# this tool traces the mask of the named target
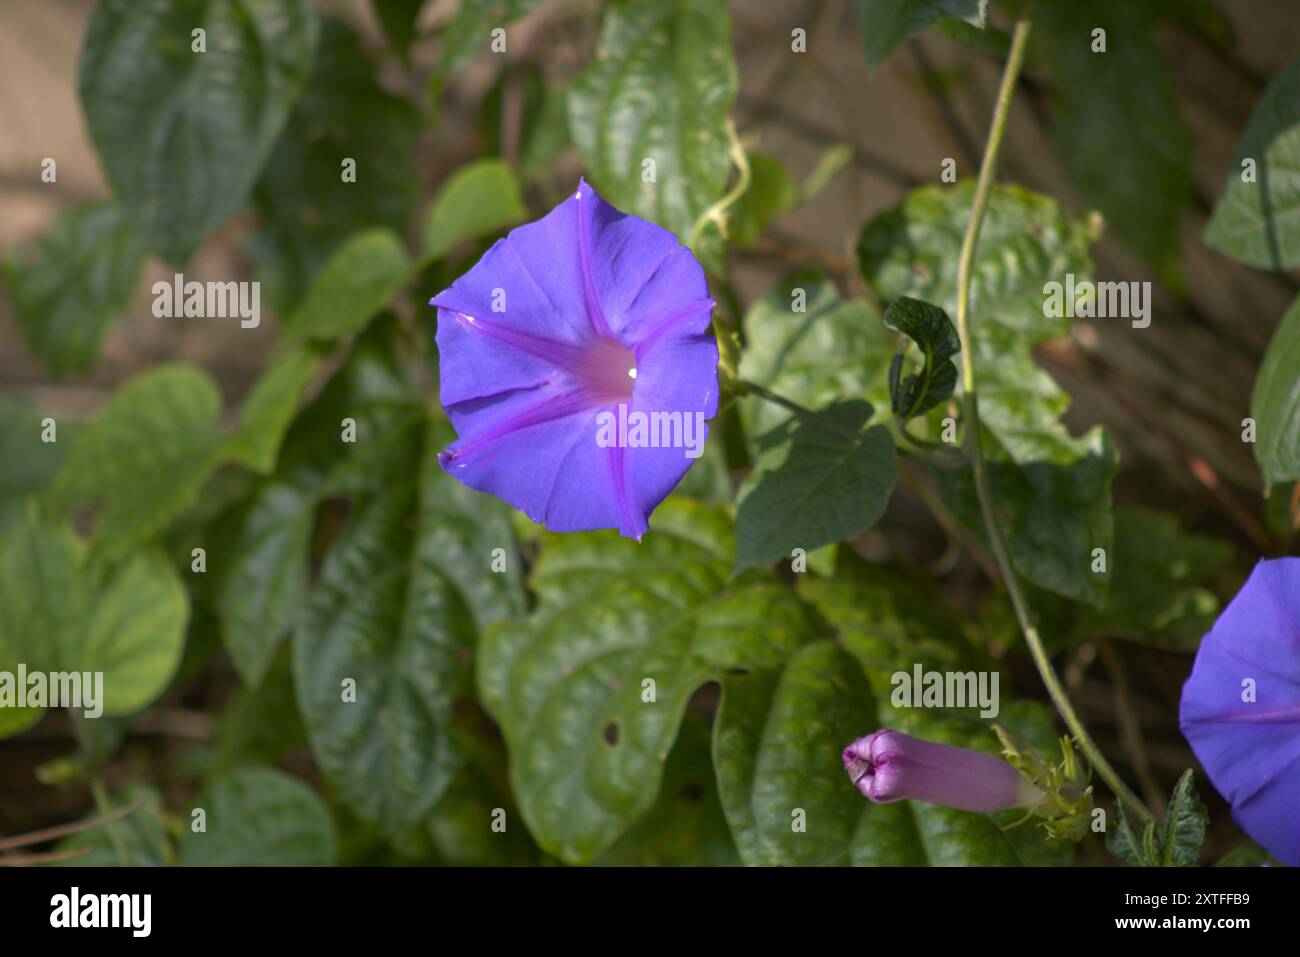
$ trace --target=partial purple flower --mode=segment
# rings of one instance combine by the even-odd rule
[[[610,442],[609,420],[672,423],[699,424],[716,413],[718,396],[718,349],[710,328],[712,305],[701,266],[667,229],[614,209],[582,181],[576,192],[540,220],[515,229],[492,247],[475,266],[430,302],[437,307],[442,402],[460,438],[438,457],[445,471],[465,484],[497,496],[555,532],[615,527],[625,536],[641,539],[653,509],[672,491],[694,459],[683,447],[625,441]]]
[[[845,768],[857,789],[874,803],[889,803],[904,799],[915,799],[967,811],[992,812],[1018,807],[1035,808],[1044,800],[1045,794],[1004,761],[984,753],[923,740],[894,730],[882,729],[854,742],[843,750],[842,756]]]
[[[1300,558],[1262,560],[1204,638],[1181,696],[1180,727],[1215,788],[1231,803],[1234,819],[1254,840],[1287,865],[1300,866]]]

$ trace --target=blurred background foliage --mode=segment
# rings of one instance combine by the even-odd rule
[[[976,173],[1015,4],[969,0],[946,0],[914,22],[883,17],[874,0],[337,0],[15,2],[0,6],[0,244],[0,665],[105,670],[112,698],[106,718],[0,711],[0,834],[15,834],[129,806],[131,814],[62,841],[77,863],[1058,863],[1105,860],[1100,841],[1055,848],[1029,826],[917,804],[869,807],[843,778],[838,749],[883,723],[947,742],[996,750],[993,736],[962,714],[893,713],[887,676],[898,667],[1000,668],[1007,690],[1002,721],[1046,750],[1057,733],[1004,598],[992,584],[967,476],[894,462],[887,369],[899,341],[880,320],[895,296],[917,296],[954,313],[956,259],[971,189],[939,183],[946,160],[963,181]],[[1272,235],[1232,184],[1239,149],[1294,157],[1296,10],[1290,0],[1043,0],[1001,162],[978,263],[976,313],[985,428],[1015,559],[1085,723],[1154,808],[1193,759],[1177,730],[1177,696],[1200,636],[1257,557],[1293,549],[1297,514],[1296,309],[1300,237]],[[604,535],[554,536],[439,474],[433,455],[451,436],[437,408],[431,296],[465,270],[499,234],[560,202],[583,174],[615,205],[673,228],[708,268],[722,327],[741,338],[741,374],[875,436],[841,457],[878,465],[856,521],[825,533],[816,501],[800,512],[782,463],[809,450],[784,413],[751,398],[724,408],[709,446],[640,548]],[[1154,322],[1044,319],[1041,285],[1065,274],[1155,282]],[[155,316],[149,289],[182,270],[187,280],[260,281],[263,322]],[[1201,782],[1214,824],[1200,860],[1207,864],[1244,845],[1220,800]],[[1257,449],[1240,439],[1260,366],[1255,415],[1274,424]],[[815,547],[799,580],[773,563],[803,541]],[[951,404],[919,409],[910,429],[933,438]],[[835,460],[824,475],[831,499],[861,495]],[[1111,572],[1099,579],[1078,556],[1107,546]],[[743,185],[723,232],[708,212]],[[358,701],[340,708],[339,675],[357,680]],[[796,805],[818,823],[804,834],[788,827]],[[809,312],[792,325],[790,295],[805,291]],[[644,674],[657,675],[657,705],[642,704]],[[1104,60],[1087,43],[1097,26],[1108,31]],[[342,420],[355,420],[359,442],[339,443]],[[192,53],[191,29],[203,25],[208,53]],[[206,809],[208,831],[192,831],[190,808]],[[654,188],[643,183],[642,158],[656,159]],[[486,571],[497,547],[507,572]]]

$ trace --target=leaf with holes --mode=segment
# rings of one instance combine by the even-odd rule
[[[728,669],[776,664],[811,635],[812,624],[804,608],[790,592],[765,576],[750,576],[727,584],[733,547],[730,523],[722,512],[675,497],[656,510],[649,532],[640,544],[609,533],[549,535],[531,577],[540,605],[528,618],[489,630],[478,657],[478,684],[485,703],[504,729],[510,760],[510,780],[528,828],[543,849],[570,863],[588,862],[606,850],[654,805],[667,759],[689,698],[700,686]]]

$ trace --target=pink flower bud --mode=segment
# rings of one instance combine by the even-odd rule
[[[889,729],[882,729],[856,741],[843,750],[842,757],[850,778],[861,793],[875,803],[888,803],[904,799],[920,800],[967,811],[992,812],[1016,807],[1033,808],[1046,796],[1005,761],[980,752],[931,742]]]

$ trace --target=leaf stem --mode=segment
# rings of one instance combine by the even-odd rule
[[[1126,807],[1145,823],[1155,818],[1107,761],[1080,720],[1052,664],[1032,619],[1028,602],[1017,577],[994,511],[989,474],[982,450],[971,332],[970,305],[974,255],[991,191],[992,182],[1016,81],[1024,60],[1031,22],[1026,18],[1017,21],[1009,54],[1004,70],[975,191],[970,218],[962,243],[959,260],[956,325],[962,343],[961,358],[964,409],[967,422],[966,437],[982,519],[1000,572],[1030,653],[1052,700],[1090,764]]]
[[[856,443],[861,433],[846,428],[822,415],[762,386],[747,380],[742,380],[737,383],[742,387],[744,391],[786,409],[802,419]]]

